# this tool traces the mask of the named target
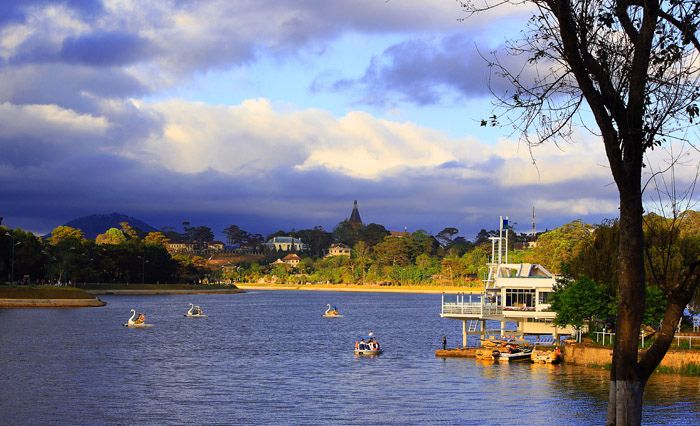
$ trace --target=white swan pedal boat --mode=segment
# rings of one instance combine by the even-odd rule
[[[185,317],[194,318],[203,318],[207,317],[207,315],[203,313],[203,311],[201,307],[197,305],[190,303],[190,308],[184,315]]]
[[[131,316],[126,323],[123,324],[124,327],[135,328],[148,328],[154,326],[151,324],[145,323],[145,315],[139,313],[139,317],[136,316],[136,311],[133,309],[131,309]]]
[[[339,318],[343,316],[344,315],[340,314],[337,308],[333,307],[332,308],[330,304],[327,304],[327,308],[322,317],[329,318]]]

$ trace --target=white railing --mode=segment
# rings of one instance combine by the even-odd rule
[[[468,299],[465,299],[465,295],[461,293],[457,295],[457,300],[454,302],[446,302],[444,293],[442,296],[441,313],[443,315],[470,315],[474,316],[495,315],[501,315],[504,309],[496,303],[490,302],[486,302],[484,296],[480,295],[479,300],[473,300],[472,295],[469,295]]]
[[[676,341],[676,346],[680,348],[681,340],[687,341],[689,349],[693,347],[693,338],[696,342],[700,341],[700,336],[686,335],[675,335],[674,338]],[[596,342],[600,343],[602,335],[602,344],[605,345],[606,336],[608,336],[608,344],[612,344],[613,337],[615,336],[615,332],[595,332],[596,338]],[[642,349],[645,345],[645,336],[644,332],[640,332],[640,338]]]

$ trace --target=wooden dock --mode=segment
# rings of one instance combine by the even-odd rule
[[[439,349],[435,351],[435,356],[438,357],[449,358],[449,357],[472,358],[476,357],[475,353],[477,348],[452,348],[450,349]]]

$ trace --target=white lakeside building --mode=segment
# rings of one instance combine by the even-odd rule
[[[491,261],[488,265],[489,269],[488,276],[484,281],[484,290],[481,294],[473,295],[458,294],[455,300],[447,300],[443,293],[440,317],[445,318],[462,320],[462,346],[467,347],[467,336],[471,334],[490,335],[497,333],[501,336],[512,334],[520,336],[529,335],[551,335],[555,341],[563,334],[575,334],[574,327],[556,327],[553,322],[556,314],[550,310],[550,300],[557,278],[542,265],[525,263],[516,264],[508,263],[508,220],[501,217],[498,237],[491,237],[492,246]],[[486,320],[500,321],[500,330],[486,330]],[[508,322],[515,322],[518,328],[513,332],[505,329]]]

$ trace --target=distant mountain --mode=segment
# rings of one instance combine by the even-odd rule
[[[157,229],[139,219],[118,213],[112,213],[110,214],[97,214],[86,216],[72,220],[64,225],[82,230],[86,238],[94,239],[99,234],[103,233],[110,228],[120,228],[119,222],[127,222],[134,228],[141,232],[146,233],[158,230]]]

